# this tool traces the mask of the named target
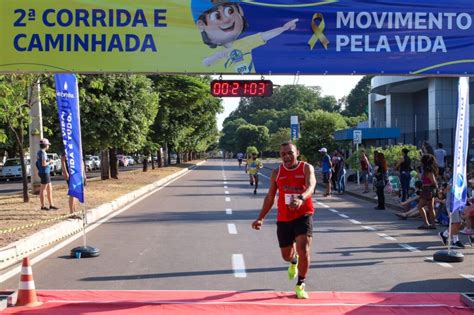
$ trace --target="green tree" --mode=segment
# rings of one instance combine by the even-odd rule
[[[236,139],[235,140],[237,151],[244,151],[247,146],[254,146],[260,149],[260,151],[264,151],[268,145],[269,135],[268,129],[264,126],[258,126],[247,124],[248,125],[243,125],[238,128],[235,135]]]
[[[357,127],[357,124],[361,122],[366,121],[368,120],[368,116],[366,114],[362,114],[362,115],[350,117],[346,116],[343,117],[347,124],[348,128],[352,128]]]
[[[158,111],[158,94],[153,91],[151,80],[142,75],[131,75],[116,74],[112,75],[88,75],[80,78],[81,118],[83,146],[85,151],[102,151],[102,179],[108,179],[108,169],[110,163],[110,176],[118,179],[118,172],[116,156],[116,151],[131,152],[143,148],[147,142],[147,136]],[[109,151],[109,159],[107,159],[106,151]]]
[[[232,151],[239,151],[237,147],[235,135],[237,130],[240,126],[248,124],[244,119],[240,118],[234,120],[226,119],[223,124],[222,134],[219,140],[219,145],[222,150],[231,152]]]
[[[153,125],[154,136],[153,140],[161,146],[165,148],[168,154],[168,164],[170,161],[170,154],[172,149],[178,152],[178,164],[181,160],[181,153],[183,150],[186,160],[198,150],[203,150],[216,141],[218,135],[218,131],[216,125],[216,114],[222,111],[222,107],[220,99],[215,98],[210,95],[209,89],[210,78],[206,76],[166,75],[156,75],[149,77],[153,80],[155,90],[160,94],[160,111]]]
[[[341,108],[341,104],[339,103],[338,102],[334,96],[325,96],[321,98],[320,103],[320,108],[325,111],[332,112],[339,112]]]
[[[270,152],[274,152],[279,153],[281,144],[290,141],[291,137],[291,132],[290,128],[280,128],[277,132],[270,135],[269,143],[268,148]]]
[[[313,163],[321,158],[318,151],[321,147],[325,147],[329,150],[337,149],[337,147],[334,141],[333,136],[335,131],[347,128],[347,124],[341,114],[335,113],[330,113],[319,110],[310,114],[308,118],[301,124],[301,136],[297,143],[299,150],[309,162]]]
[[[364,114],[368,114],[367,110],[368,106],[368,96],[370,92],[371,82],[373,76],[367,75],[363,77],[351,91],[347,97],[345,101],[346,101],[345,108],[342,113],[346,116],[356,116]]]
[[[30,115],[30,111],[33,105],[32,94],[33,88],[42,76],[38,75],[22,74],[13,74],[9,75],[4,75],[0,76],[0,123],[4,125],[8,131],[3,134],[3,140],[7,140],[4,137],[8,135],[12,135],[14,140],[14,145],[18,151],[21,163],[21,169],[23,181],[23,202],[29,202],[28,185],[28,180],[26,172],[25,153],[25,149],[28,144],[25,138],[28,134],[27,130],[31,120]],[[46,86],[43,95],[49,91]],[[34,164],[34,156],[31,157],[32,164]],[[30,154],[35,154],[35,152],[30,152]]]

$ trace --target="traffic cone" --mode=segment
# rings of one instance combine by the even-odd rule
[[[20,278],[19,289],[18,293],[16,306],[25,306],[32,307],[37,306],[43,304],[40,302],[38,302],[37,297],[32,271],[30,264],[29,257],[23,258]]]

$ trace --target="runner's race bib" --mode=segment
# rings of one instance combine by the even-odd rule
[[[290,205],[296,198],[297,200],[298,194],[285,194],[285,203],[286,205]]]

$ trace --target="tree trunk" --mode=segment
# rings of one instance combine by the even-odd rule
[[[181,152],[178,151],[177,153],[177,157],[176,164],[181,164]]]
[[[23,130],[21,127],[18,129],[18,133],[15,133],[17,137],[20,160],[22,177],[22,183],[23,201],[26,203],[30,202],[29,201],[28,186],[28,175],[27,177],[25,158],[23,146]],[[30,168],[34,165],[32,162],[33,160],[31,156],[30,158]]]
[[[168,145],[166,142],[164,145],[163,159],[164,165],[165,166],[169,165],[168,158]]]
[[[155,163],[154,158],[152,153],[151,156],[151,164],[153,171],[155,168]]]
[[[148,157],[146,154],[143,158],[142,162],[143,164],[143,172],[147,172],[148,168]]]
[[[158,163],[158,168],[162,168],[163,166],[163,161],[162,150],[160,147],[157,151]]]
[[[110,171],[111,178],[116,179],[118,179],[118,166],[117,153],[117,149],[115,148],[113,148],[109,150]]]
[[[106,180],[110,179],[109,164],[109,154],[108,150],[105,150],[101,151],[101,180]]]
[[[171,151],[169,150],[167,150],[167,160],[168,160],[167,164],[170,165],[171,165]]]

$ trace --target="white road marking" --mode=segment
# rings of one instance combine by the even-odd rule
[[[350,222],[354,224],[362,224],[362,223],[358,221],[353,219],[349,219]]]
[[[226,210],[226,214],[228,215],[232,215],[232,209],[231,208],[227,208]]]
[[[362,226],[362,228],[363,228],[370,231],[376,231],[376,229],[372,227],[368,226]]]
[[[349,218],[347,215],[338,213],[339,216],[343,218],[347,218],[345,219]]]
[[[233,254],[232,257],[232,265],[234,273],[234,277],[239,278],[245,278],[247,277],[245,267],[244,259],[242,254]]]
[[[331,207],[325,204],[322,204],[320,205],[326,208],[330,208]]]
[[[379,236],[384,238],[385,239],[392,241],[396,241],[396,239],[384,233],[377,233],[378,236],[379,234]]]
[[[269,179],[271,178],[261,173],[258,173],[259,175],[265,178]]]
[[[317,204],[321,206],[324,204],[318,201]]]
[[[328,210],[334,213],[338,213],[338,210],[334,209],[333,210],[332,208]]]
[[[474,275],[468,274],[460,274],[461,276],[473,282],[474,282]]]
[[[225,194],[228,195],[229,193],[229,191],[225,191]]]
[[[415,252],[420,252],[420,250],[418,250],[418,249],[407,244],[401,243],[399,244],[398,245],[410,251]]]
[[[230,197],[226,197],[225,200],[226,202],[230,202],[231,200],[231,198]]]
[[[425,257],[426,260],[433,262],[443,267],[448,268],[452,268],[453,266],[451,264],[442,262],[438,262],[434,261],[433,257]]]
[[[225,184],[224,189],[228,189],[228,186],[226,185]]]
[[[228,230],[229,234],[237,234],[237,232],[236,225],[232,223],[230,223],[226,226],[228,226]]]
[[[228,184],[225,180],[223,183],[224,184]]]

